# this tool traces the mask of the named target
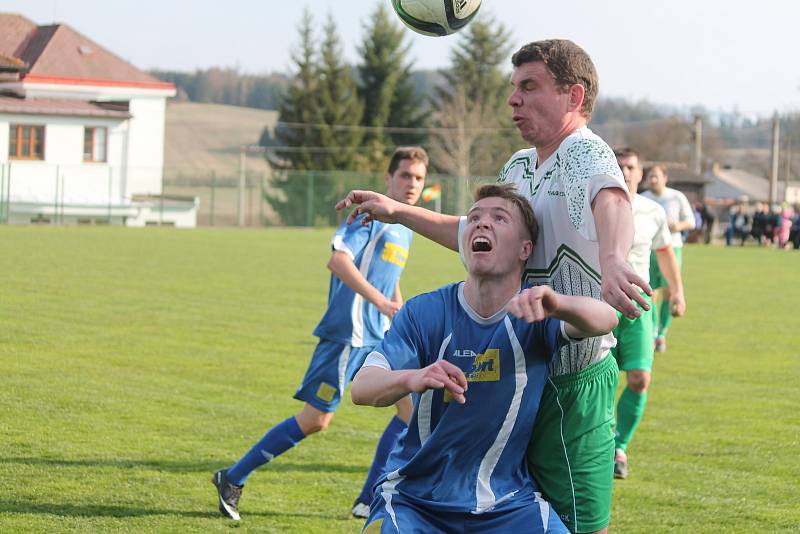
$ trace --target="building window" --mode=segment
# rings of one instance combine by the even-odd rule
[[[106,162],[106,151],[107,129],[103,127],[86,127],[84,131],[84,141],[83,160],[89,162]]]
[[[9,148],[9,157],[13,159],[43,160],[44,148],[44,126],[16,125],[10,125]]]

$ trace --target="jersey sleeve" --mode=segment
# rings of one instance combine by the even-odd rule
[[[392,370],[418,369],[424,366],[425,343],[418,326],[413,316],[413,301],[409,301],[395,316],[384,338],[369,356],[375,361],[381,361],[379,355]],[[384,364],[379,366],[386,368]]]
[[[694,229],[696,225],[695,217],[691,206],[686,196],[682,193],[678,191],[678,196],[680,204],[680,222],[687,222],[692,224],[689,230]]]
[[[653,216],[657,226],[657,230],[653,238],[651,249],[655,250],[659,250],[671,244],[671,232],[670,232],[665,211],[661,206],[654,203],[655,204],[653,212],[655,216]]]
[[[629,196],[622,174],[613,152],[601,139],[579,139],[566,150],[564,161],[564,188],[570,222],[586,240],[597,241],[597,235],[591,206],[594,199],[601,190],[608,188],[620,188]]]
[[[331,244],[332,250],[346,253],[353,261],[360,251],[365,247],[369,240],[372,227],[372,223],[368,225],[362,225],[361,221],[365,215],[362,215],[358,217],[349,225],[344,222],[339,226],[334,234]]]

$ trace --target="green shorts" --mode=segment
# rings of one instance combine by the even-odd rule
[[[652,289],[656,289],[666,287],[668,287],[668,283],[661,272],[657,261],[657,257],[655,251],[651,252],[649,272],[650,274],[650,285]],[[676,257],[679,269],[680,270],[682,263],[682,247],[673,247]]]
[[[575,533],[593,532],[608,526],[610,517],[615,445],[613,428],[614,418],[614,400],[618,379],[618,368],[614,357],[608,357],[576,373],[552,377],[546,383],[527,455],[529,469],[544,494],[569,529]]]
[[[617,361],[620,370],[626,371],[641,369],[650,372],[652,368],[654,353],[653,333],[655,328],[656,315],[652,305],[651,298],[645,294],[641,294],[651,306],[650,310],[646,311],[639,307],[642,312],[641,316],[635,319],[630,319],[618,313],[618,325],[613,332],[618,344],[610,351]]]

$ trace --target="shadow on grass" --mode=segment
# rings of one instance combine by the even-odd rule
[[[62,517],[100,517],[123,518],[153,516],[176,516],[190,518],[203,518],[212,519],[217,518],[235,525],[237,524],[226,520],[217,510],[201,511],[173,510],[158,508],[147,508],[139,506],[78,504],[22,502],[0,501],[0,514],[21,514],[50,515]],[[264,511],[249,511],[245,514],[252,517],[291,518],[314,518],[330,520],[350,520],[349,517],[336,517],[318,513],[288,513]]]
[[[145,469],[178,473],[206,472],[210,474],[220,468],[232,464],[231,459],[226,460],[196,461],[143,460],[121,458],[107,459],[73,459],[30,457],[1,457],[0,464],[18,464],[38,466],[81,467],[105,467],[123,469]],[[294,463],[275,460],[267,469],[271,472],[283,473],[292,472],[352,473],[357,474],[364,474],[367,470],[366,466],[347,465],[331,463]]]

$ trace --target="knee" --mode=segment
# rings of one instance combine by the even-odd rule
[[[334,413],[329,413],[321,412],[314,410],[306,410],[296,417],[299,427],[306,436],[323,431],[327,428],[332,420]]]
[[[651,376],[649,372],[641,370],[636,370],[627,372],[627,388],[633,392],[638,394],[642,394],[648,389],[651,378]]]

